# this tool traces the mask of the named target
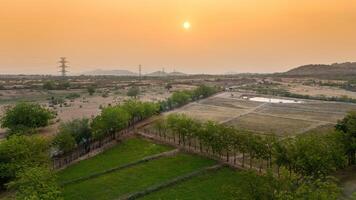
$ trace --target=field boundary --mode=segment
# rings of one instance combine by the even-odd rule
[[[146,162],[158,159],[165,157],[168,157],[176,155],[181,150],[177,149],[175,149],[173,150],[161,153],[146,157],[136,161],[131,162],[126,164],[111,168],[110,169],[95,173],[85,176],[67,181],[61,183],[60,185],[62,186],[76,183],[84,181],[91,179],[107,174],[121,170],[135,166]]]
[[[118,198],[117,200],[134,200],[152,193],[163,189],[169,187],[173,186],[180,183],[200,175],[209,171],[217,170],[223,167],[223,165],[222,164],[218,164],[213,166],[203,168],[187,174],[180,176],[174,178],[164,182],[156,184],[147,188],[143,190],[132,193]]]

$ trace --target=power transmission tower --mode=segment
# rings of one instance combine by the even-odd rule
[[[69,62],[66,60],[66,57],[61,57],[59,62],[61,65],[59,66],[60,70],[59,72],[61,72],[62,77],[65,77],[67,72],[68,72],[67,69],[69,66],[65,65]]]

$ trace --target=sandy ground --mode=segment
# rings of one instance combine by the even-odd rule
[[[70,91],[51,91],[51,93],[60,94],[64,95],[73,92],[81,94],[81,97],[71,101],[66,99],[67,106],[58,106],[48,108],[58,113],[57,118],[53,120],[54,124],[44,128],[39,129],[39,133],[46,135],[52,135],[56,133],[61,122],[66,122],[74,119],[83,118],[92,118],[101,113],[100,107],[105,107],[109,105],[114,105],[119,104],[131,98],[126,95],[127,90],[111,91],[108,97],[101,97],[102,93],[96,93],[92,97],[82,91],[84,90],[72,90]],[[164,86],[149,86],[140,88],[140,95],[136,98],[142,101],[155,102],[167,99],[173,91],[182,90],[188,90],[196,88],[196,86],[192,86],[180,84],[172,86],[174,87],[169,91],[164,88]],[[19,90],[7,90],[3,96],[0,96],[0,100],[8,100],[20,98],[28,99],[29,98],[48,107],[48,101],[45,99],[52,95],[47,92],[41,91]],[[0,104],[0,116],[2,116],[5,110],[5,107],[13,104],[13,100],[8,102]],[[5,130],[0,128],[0,139],[5,137]]]
[[[347,96],[351,98],[356,98],[356,92],[353,92],[334,87],[320,86],[309,86],[298,84],[289,84],[288,89],[290,92],[305,95],[318,96],[322,96],[335,97],[333,96],[340,97]]]

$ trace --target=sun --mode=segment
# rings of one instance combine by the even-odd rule
[[[191,27],[191,25],[189,21],[185,21],[183,24],[183,28],[187,30],[189,30]]]

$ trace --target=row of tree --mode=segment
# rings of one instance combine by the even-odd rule
[[[106,107],[102,109],[101,114],[91,120],[87,119],[78,119],[60,124],[59,131],[53,141],[54,146],[58,153],[68,153],[80,145],[89,145],[93,141],[97,141],[109,136],[115,138],[117,133],[139,121],[147,118],[158,113],[159,111],[159,105],[155,103],[144,102],[133,100],[129,100],[120,105]]]
[[[241,167],[245,167],[245,158],[249,157],[249,165],[252,169],[254,160],[260,161],[260,168],[264,162],[269,169],[275,164],[278,168],[282,167],[286,168],[290,171],[304,176],[325,177],[336,170],[345,166],[347,158],[349,159],[349,164],[354,164],[356,137],[356,126],[356,113],[350,113],[336,126],[336,130],[329,133],[321,134],[310,134],[300,135],[293,138],[281,139],[272,135],[270,136],[254,134],[210,121],[203,123],[188,117],[182,114],[171,114],[167,118],[156,121],[153,126],[156,134],[163,138],[173,138],[173,141],[183,146],[193,146],[203,152],[216,156],[226,158],[226,161],[230,161],[232,156],[234,164],[239,154],[242,157]]]
[[[208,85],[200,85],[200,86],[193,90],[189,90],[177,91],[172,94],[167,100],[159,102],[160,106],[160,111],[163,112],[171,110],[182,106],[190,102],[199,100],[200,99],[206,98],[215,94],[221,90],[220,88],[207,86]]]

